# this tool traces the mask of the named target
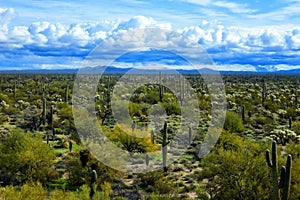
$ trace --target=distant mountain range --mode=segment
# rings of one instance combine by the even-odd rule
[[[102,73],[105,69],[105,74],[124,74],[130,71],[130,69],[134,71],[130,73],[137,74],[156,74],[160,72],[164,73],[165,74],[169,74],[174,73],[174,70],[170,69],[147,69],[125,68],[119,68],[112,66],[106,67],[100,66],[102,67],[89,67],[81,69],[76,68],[72,69],[37,69],[29,70],[31,69],[23,70],[1,70],[0,68],[0,74],[31,74],[29,73],[38,74],[72,74],[80,72],[81,73],[91,74]],[[283,70],[268,72],[245,71],[220,71],[221,74],[228,74],[226,75],[235,74],[300,74],[300,67],[299,69]],[[195,74],[204,73],[208,74],[216,72],[210,69],[204,68],[198,71],[196,70],[187,70],[183,69],[175,70],[179,73],[184,74]]]

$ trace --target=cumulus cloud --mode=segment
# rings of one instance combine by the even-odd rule
[[[300,27],[282,28],[278,27],[254,28],[247,28],[231,26],[227,27],[217,22],[212,22],[204,21],[197,26],[192,26],[172,31],[172,25],[168,23],[161,23],[150,17],[140,16],[135,16],[130,19],[126,20],[105,21],[93,23],[83,23],[69,24],[51,23],[46,21],[42,22],[35,22],[28,26],[9,26],[10,21],[15,14],[14,9],[0,8],[0,51],[2,67],[17,66],[24,67],[41,66],[44,68],[54,68],[56,64],[60,67],[72,66],[72,62],[76,62],[78,67],[78,62],[84,60],[95,47],[100,44],[104,45],[101,51],[102,59],[109,59],[116,55],[123,53],[127,49],[135,50],[135,48],[146,47],[141,50],[151,51],[152,46],[163,49],[182,49],[182,55],[186,55],[190,59],[197,58],[197,54],[205,53],[203,51],[199,52],[194,49],[195,44],[200,45],[206,50],[216,64],[220,66],[220,69],[260,70],[264,68],[268,70],[285,69],[289,66],[300,66],[299,50],[300,48]],[[166,58],[153,54],[157,58],[161,58],[162,64],[177,65],[186,65],[186,63],[172,59],[165,54]],[[218,6],[224,6],[232,9],[236,9],[236,5],[227,3],[223,1],[217,1]],[[140,56],[136,61],[138,63],[144,63]],[[121,62],[134,62],[133,58]],[[116,45],[119,45],[119,51],[116,51]],[[133,30],[142,29],[137,32]]]

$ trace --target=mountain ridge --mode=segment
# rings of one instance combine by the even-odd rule
[[[164,73],[170,73],[176,71],[179,73],[184,74],[194,74],[203,73],[212,73],[216,72],[216,71],[206,68],[199,69],[199,71],[194,69],[190,70],[190,69],[148,69],[126,68],[119,68],[114,66],[110,66],[106,67],[104,66],[101,66],[97,67],[78,68],[68,69],[36,69],[14,70],[1,70],[0,68],[0,73],[3,74],[27,74],[31,73],[42,74],[72,74],[80,72],[81,73],[93,74],[94,73],[103,73],[104,69],[106,74],[123,74],[129,72],[130,70],[134,70],[135,71],[130,73],[143,74],[147,74],[163,72]],[[288,70],[268,71],[265,72],[257,71],[229,71],[221,70],[219,71],[220,73],[225,75],[236,74],[300,74],[300,69],[292,69]]]

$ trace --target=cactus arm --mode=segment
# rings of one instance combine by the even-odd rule
[[[284,187],[285,178],[286,174],[286,170],[285,166],[282,166],[280,176],[280,180],[279,187],[280,189]]]
[[[277,174],[277,170],[278,172],[277,167],[277,154],[276,141],[273,141],[272,144],[272,160],[273,166],[276,170],[276,174]]]
[[[282,196],[282,200],[288,200],[289,196],[291,181],[291,176],[292,160],[292,156],[290,155],[289,154],[287,159],[286,166],[286,171],[285,176],[283,189]]]
[[[266,160],[269,167],[272,168],[273,166],[272,162],[270,158],[270,151],[268,150],[266,150]]]

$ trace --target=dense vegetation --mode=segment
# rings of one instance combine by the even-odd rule
[[[122,82],[119,75],[105,75],[99,81],[97,88],[92,88],[91,84],[74,83],[75,75],[69,74],[1,74],[0,82],[0,199],[90,199],[91,195],[95,199],[272,199],[274,184],[272,170],[266,160],[266,149],[273,150],[271,140],[277,142],[278,182],[282,165],[288,172],[287,156],[291,154],[292,160],[289,199],[300,199],[300,138],[299,75],[224,75],[223,80],[225,85],[228,110],[221,136],[213,150],[203,160],[198,157],[198,145],[202,143],[207,132],[211,117],[211,99],[208,90],[200,76],[186,75],[186,79],[174,84],[180,91],[176,94],[159,83],[169,76],[160,74],[157,83],[139,86],[132,95],[127,88],[134,87],[130,82]],[[133,173],[126,173],[113,169],[98,161],[81,142],[73,116],[73,87],[85,87],[86,91],[96,89],[94,101],[89,104],[89,113],[80,113],[84,124],[85,115],[96,114],[98,123],[104,131],[107,138],[120,148],[127,151],[132,166],[164,166],[161,170],[139,174]],[[185,101],[190,101],[190,110],[199,109],[199,118],[190,123],[182,122],[180,127],[181,117],[186,111],[181,108]],[[168,156],[178,154],[174,149],[179,142],[190,145],[172,164],[166,165]],[[94,143],[101,142],[96,133],[88,132]],[[161,150],[152,158],[140,156],[157,150]],[[138,83],[143,77],[133,74],[131,79]],[[279,187],[279,197],[284,195],[284,188]],[[194,91],[197,95],[196,101],[190,96]],[[86,80],[95,81],[91,78],[87,76]],[[188,87],[187,82],[191,85],[192,89]],[[129,116],[124,114],[129,110]],[[174,136],[179,135],[179,139]]]

